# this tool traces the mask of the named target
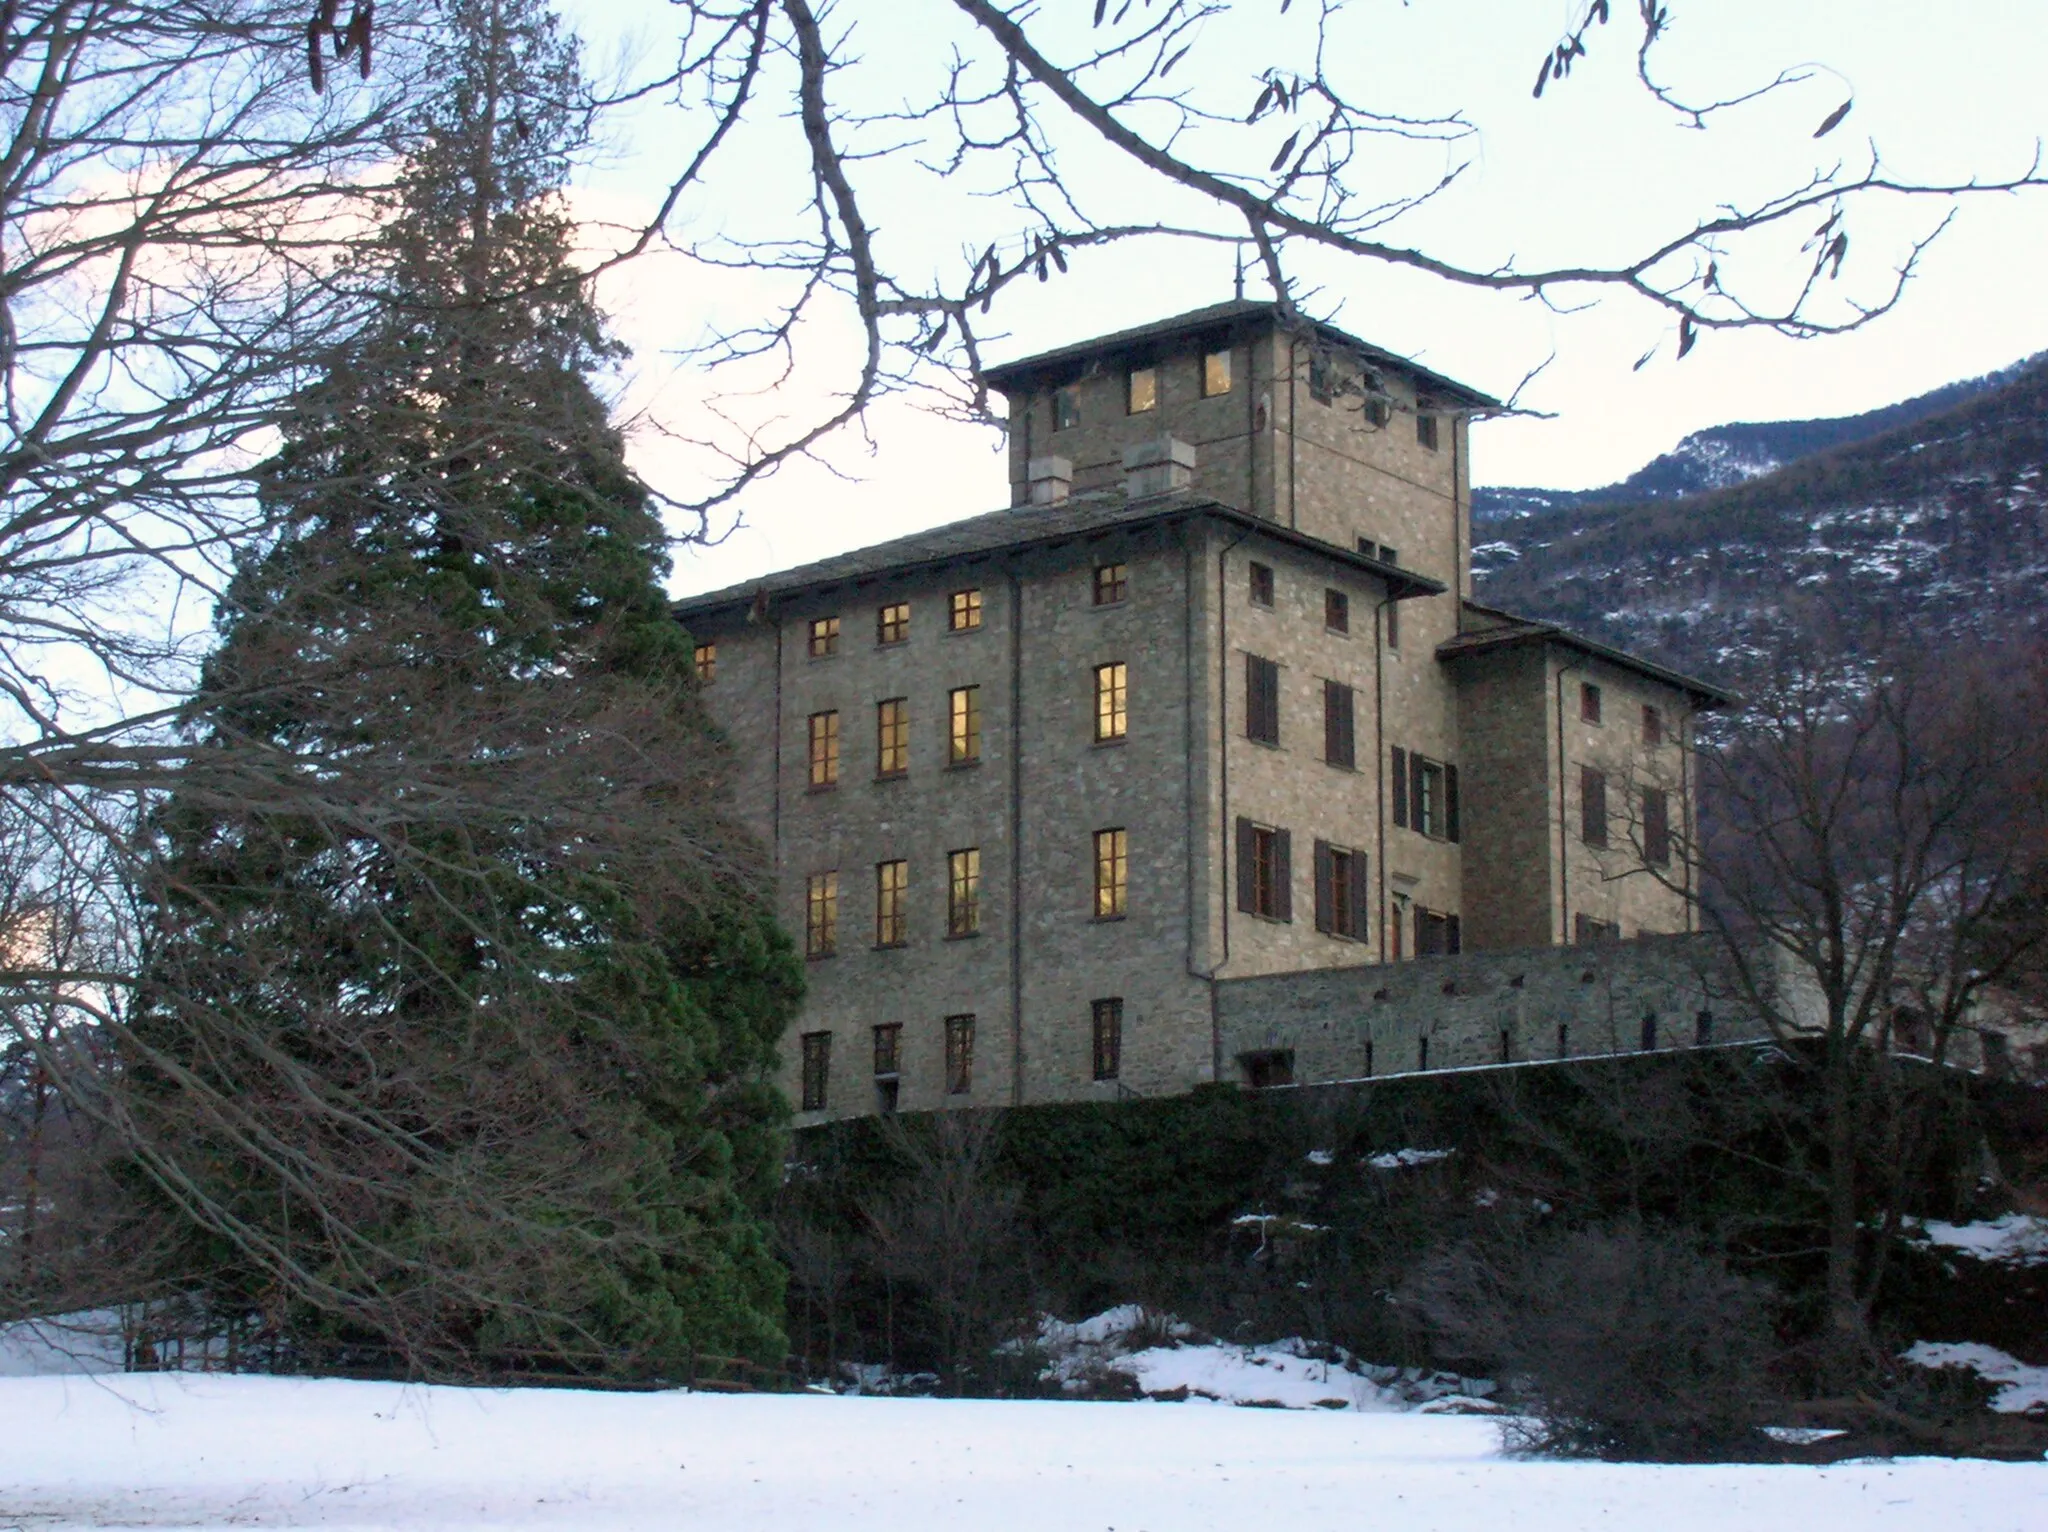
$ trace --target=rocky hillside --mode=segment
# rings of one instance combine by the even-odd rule
[[[1475,520],[1475,564],[1481,601],[1558,621],[1706,676],[1729,676],[1805,604],[1824,601],[1851,624],[1909,621],[1926,631],[1991,635],[2048,626],[2048,359],[2037,359],[2000,383],[1940,409],[1706,492],[1668,498],[1646,495],[1630,503],[1574,500]],[[1847,426],[1847,421],[1736,428],[1752,445],[1814,438],[1808,428]]]
[[[1619,483],[1589,490],[1567,491],[1520,487],[1476,487],[1473,492],[1475,523],[1501,524],[1544,510],[1674,499],[1733,486],[1814,454],[1869,439],[1943,413],[1975,397],[2001,389],[2048,358],[2048,352],[1999,372],[1954,383],[1900,403],[1853,416],[1795,421],[1728,424],[1697,432]]]

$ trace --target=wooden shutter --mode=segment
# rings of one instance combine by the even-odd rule
[[[1252,821],[1240,815],[1236,821],[1236,858],[1237,910],[1252,914],[1256,909],[1256,886],[1255,854]]]
[[[1277,745],[1279,740],[1278,667],[1276,663],[1248,653],[1246,657],[1246,733],[1249,738],[1264,743]]]
[[[1425,798],[1424,789],[1425,758],[1418,752],[1410,751],[1409,756],[1409,783],[1410,821],[1413,828],[1426,834],[1441,833],[1441,824],[1429,824],[1424,821]]]
[[[1351,929],[1344,934],[1360,940],[1366,939],[1369,926],[1367,911],[1369,895],[1368,856],[1362,851],[1354,851],[1351,856],[1350,865],[1351,898],[1350,903]]]
[[[1460,807],[1458,770],[1454,765],[1444,764],[1445,825],[1443,829],[1444,839],[1454,843],[1460,841]]]
[[[1460,917],[1455,914],[1446,915],[1446,952],[1452,954],[1458,954],[1462,951]]]
[[[1315,930],[1324,933],[1335,933],[1333,862],[1330,843],[1317,838],[1314,843],[1315,907]]]
[[[1643,848],[1646,862],[1655,866],[1667,866],[1670,861],[1670,845],[1668,799],[1664,790],[1645,788],[1642,794]]]
[[[1409,822],[1408,807],[1408,754],[1402,747],[1391,747],[1391,773],[1392,819],[1395,826],[1406,828]]]
[[[1282,921],[1291,921],[1291,835],[1287,830],[1277,829],[1272,832],[1273,841],[1275,896],[1273,916]]]

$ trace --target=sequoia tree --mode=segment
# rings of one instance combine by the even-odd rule
[[[770,1082],[775,1043],[801,989],[750,842],[721,816],[721,756],[696,694],[690,645],[666,609],[664,536],[593,381],[619,355],[570,260],[572,225],[559,194],[590,120],[575,51],[539,0],[452,0],[442,77],[375,250],[381,313],[300,397],[258,487],[284,533],[241,567],[219,611],[218,644],[185,719],[194,748],[154,826],[145,882],[149,937],[138,1015],[126,1032],[137,1165],[192,1229],[167,1273],[229,1322],[260,1315],[260,1338],[280,1365],[339,1360],[441,1377],[535,1369],[675,1375],[702,1351],[779,1358],[781,1280],[755,1209],[775,1177],[784,1104]]]

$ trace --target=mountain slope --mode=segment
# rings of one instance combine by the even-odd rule
[[[1675,500],[1555,505],[1474,532],[1478,596],[1489,603],[1558,621],[1686,669],[1725,676],[1797,616],[1802,602],[1823,601],[1854,627],[1907,621],[1923,632],[1993,634],[2042,629],[2048,586],[2048,361],[2036,361],[1996,388],[1863,440],[1821,451],[1733,486]]]
[[[1793,421],[1728,424],[1696,432],[1621,482],[1581,492],[1519,487],[1474,487],[1473,497],[1474,526],[1507,522],[1541,511],[1680,498],[1734,486],[1820,452],[1866,440],[1946,412],[1970,400],[2003,389],[2048,358],[2046,353],[1998,372],[1950,384],[1899,403],[1853,416]]]

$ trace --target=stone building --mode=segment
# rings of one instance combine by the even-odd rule
[[[1293,1075],[1293,1052],[1244,1044],[1255,1029],[1225,987],[1424,959],[1688,932],[1694,715],[1727,699],[1712,686],[1470,598],[1469,425],[1497,402],[1328,326],[1290,327],[1271,304],[1240,300],[993,369],[1009,402],[1011,507],[683,601],[709,703],[737,748],[740,808],[771,848],[783,916],[809,958],[810,999],[785,1063],[803,1121],[868,1112],[1160,1093],[1211,1080],[1276,1081]]]

